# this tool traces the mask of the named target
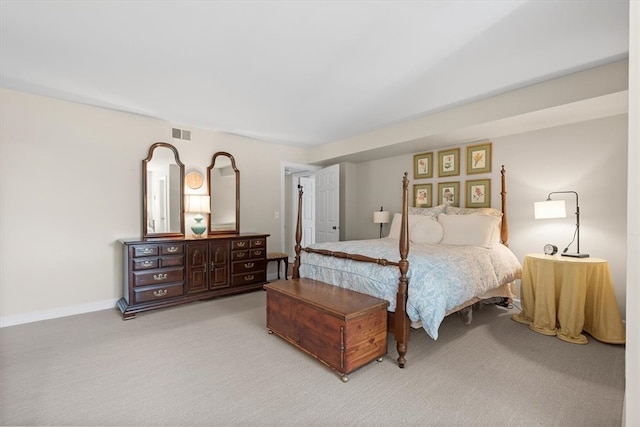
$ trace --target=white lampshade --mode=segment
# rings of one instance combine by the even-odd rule
[[[381,224],[388,223],[390,222],[390,212],[388,211],[374,211],[373,216],[373,222]]]
[[[210,197],[207,195],[187,195],[185,199],[185,212],[192,213],[210,213]]]
[[[534,215],[535,219],[562,218],[566,218],[566,207],[565,200],[549,200],[541,202],[534,202]]]

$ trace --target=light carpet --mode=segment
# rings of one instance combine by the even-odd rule
[[[350,374],[348,383],[343,383],[336,373],[275,335],[268,334],[265,325],[265,292],[260,291],[139,314],[136,319],[123,321],[116,309],[9,327],[0,329],[0,421],[3,425],[236,426],[366,425],[475,426],[621,426],[624,385],[624,346],[607,345],[589,337],[589,345],[575,345],[535,333],[509,318],[518,310],[489,305],[474,311],[473,323],[466,327],[456,314],[445,319],[440,330],[440,338],[435,342],[422,330],[412,330],[406,368],[400,370],[394,361],[397,356],[393,339],[389,336],[389,354],[381,363],[373,362]]]

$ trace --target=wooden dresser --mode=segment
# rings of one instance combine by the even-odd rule
[[[193,301],[261,289],[266,280],[266,241],[269,234],[247,233],[229,235],[218,235],[199,238],[166,238],[139,240],[129,239],[120,240],[124,254],[123,296],[117,304],[125,319],[133,318],[139,312],[186,303]]]

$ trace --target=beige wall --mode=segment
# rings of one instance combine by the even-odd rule
[[[281,249],[281,222],[274,215],[281,210],[282,161],[301,163],[305,154],[302,150],[193,128],[191,142],[169,139],[171,124],[159,120],[5,90],[2,94],[1,176],[2,216],[0,312],[3,325],[110,307],[121,294],[121,259],[117,239],[140,236],[141,184],[140,164],[152,142],[165,141],[175,144],[186,170],[205,172],[215,151],[232,152],[241,172],[241,230],[271,233],[268,244],[274,251]],[[493,206],[499,206],[499,164],[507,165],[511,247],[520,259],[528,252],[538,252],[547,241],[563,247],[570,241],[574,223],[572,217],[552,227],[544,221],[533,221],[532,202],[544,199],[549,191],[574,190],[580,194],[581,216],[581,251],[609,260],[620,307],[625,314],[626,270],[626,184],[627,130],[626,115],[616,116],[493,139],[493,174]],[[401,173],[412,171],[412,154],[348,165],[349,208],[343,231],[349,239],[377,237],[379,228],[371,222],[372,212],[382,206],[392,211],[400,210]],[[459,179],[464,190],[464,163]],[[192,215],[187,216],[186,229],[193,223]],[[438,183],[436,178],[419,183]]]
[[[113,307],[116,300],[121,297],[122,260],[117,239],[141,236],[141,160],[146,157],[150,145],[160,140],[176,146],[186,170],[198,170],[204,174],[215,151],[227,151],[233,154],[241,174],[241,226],[243,230],[269,233],[268,246],[280,249],[280,220],[274,217],[280,208],[281,159],[300,163],[303,152],[296,148],[266,144],[233,135],[192,129],[192,141],[172,140],[170,122],[1,89],[0,180],[0,326]],[[190,214],[185,225],[188,230],[193,221]]]

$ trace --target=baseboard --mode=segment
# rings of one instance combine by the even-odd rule
[[[35,312],[8,316],[0,316],[0,328],[12,326],[39,321],[69,316],[102,310],[115,308],[116,306],[117,299],[111,299],[85,304],[62,307]]]

